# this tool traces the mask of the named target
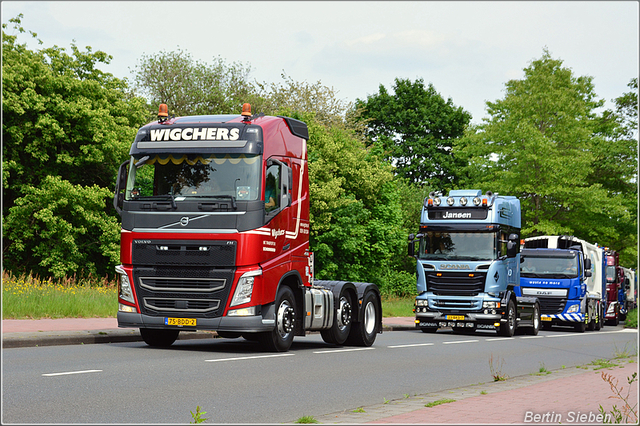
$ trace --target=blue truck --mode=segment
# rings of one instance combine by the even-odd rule
[[[553,325],[573,327],[578,333],[587,330],[600,330],[605,323],[606,296],[605,259],[603,248],[572,236],[561,235],[559,236],[538,236],[525,239],[521,252],[522,260],[520,275],[520,290],[523,295],[535,296],[539,299],[541,310],[541,321],[543,329],[550,329]]]
[[[496,330],[498,334],[511,337],[519,327],[536,336],[540,325],[540,307],[536,297],[522,296],[517,293],[520,282],[520,239],[521,217],[520,202],[516,197],[499,195],[488,191],[483,195],[481,190],[451,190],[446,198],[434,192],[425,199],[421,212],[420,227],[418,235],[409,235],[408,255],[416,258],[417,282],[417,294],[415,302],[416,327],[425,332],[435,332],[439,329],[451,327],[454,332],[464,333],[479,330]]]

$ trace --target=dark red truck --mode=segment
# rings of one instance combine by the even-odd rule
[[[375,284],[341,281],[313,280],[313,256],[309,248],[309,189],[307,155],[308,128],[304,122],[284,116],[251,115],[249,103],[244,105],[242,114],[169,117],[164,103],[160,108],[159,119],[140,128],[130,150],[130,158],[119,167],[113,204],[121,218],[121,264],[115,268],[119,275],[118,326],[139,328],[144,341],[151,346],[171,346],[181,331],[214,330],[222,337],[258,340],[270,351],[288,351],[294,336],[304,336],[307,331],[320,331],[325,342],[338,345],[347,344],[370,346],[382,329],[381,299]]]

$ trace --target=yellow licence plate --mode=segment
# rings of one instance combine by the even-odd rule
[[[168,317],[170,318],[165,318],[165,325],[178,326],[196,326],[196,322],[197,322],[195,318],[172,318]]]
[[[541,321],[552,321],[552,318],[550,317],[545,316],[541,316]]]
[[[446,315],[446,319],[449,320],[463,320],[466,318],[462,315]]]

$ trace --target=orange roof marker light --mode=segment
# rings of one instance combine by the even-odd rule
[[[159,121],[166,121],[168,118],[168,106],[165,104],[160,104],[159,107],[158,115]]]
[[[242,112],[241,115],[245,117],[245,120],[248,120],[251,115],[251,105],[248,103],[244,103],[242,108]]]

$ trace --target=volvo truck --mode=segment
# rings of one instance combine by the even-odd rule
[[[319,331],[326,343],[370,346],[382,329],[381,299],[377,286],[371,283],[313,280],[313,255],[309,246],[309,185],[307,151],[308,127],[304,122],[289,117],[252,114],[250,105],[245,103],[241,114],[229,114],[169,117],[167,105],[161,104],[158,119],[140,128],[131,146],[129,157],[119,168],[113,203],[121,218],[121,264],[115,268],[119,278],[117,319],[119,327],[138,328],[143,339],[149,346],[170,346],[182,332],[213,330],[222,338],[244,338],[261,342],[268,351],[288,351],[295,336],[302,336],[311,331]]]

